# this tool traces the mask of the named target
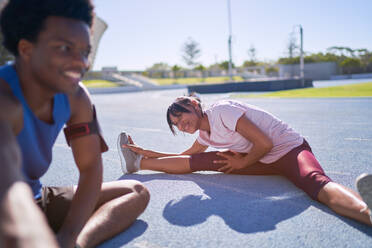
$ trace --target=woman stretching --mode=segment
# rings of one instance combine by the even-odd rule
[[[250,175],[280,175],[285,177],[305,192],[313,199],[326,205],[338,214],[354,219],[366,224],[371,225],[372,220],[370,207],[372,206],[372,176],[368,175],[359,179],[357,186],[364,200],[364,202],[359,194],[343,186],[332,181],[324,172],[321,166],[315,158],[309,145],[305,139],[286,124],[271,114],[254,106],[231,100],[223,100],[212,105],[209,109],[202,110],[199,99],[192,97],[183,96],[176,99],[169,107],[167,111],[167,122],[173,134],[175,134],[175,126],[180,131],[192,134],[199,130],[199,135],[193,145],[185,151],[179,154],[167,154],[144,149],[134,144],[130,136],[125,133],[120,134],[118,140],[119,152],[122,162],[123,173],[132,173],[139,170],[152,170],[180,174],[189,173],[197,171],[217,171],[226,173]],[[204,152],[209,146],[219,149],[226,149],[226,151]]]

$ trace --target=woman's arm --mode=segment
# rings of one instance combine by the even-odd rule
[[[123,146],[127,148],[128,148],[137,153],[149,158],[156,158],[173,156],[182,155],[189,155],[197,153],[200,153],[204,151],[209,147],[201,145],[196,139],[192,146],[183,152],[178,154],[174,153],[167,153],[159,152],[142,148],[135,144],[129,135],[129,144]]]
[[[188,155],[200,153],[204,152],[208,147],[209,146],[205,146],[201,144],[196,140],[195,141],[191,147],[182,153],[180,154],[183,155]]]
[[[230,155],[223,153],[218,153],[218,155],[223,157],[228,160],[223,160],[213,161],[216,163],[225,163],[227,164],[218,170],[228,173],[236,169],[240,169],[246,167],[255,163],[258,161],[273,148],[273,144],[270,138],[263,132],[252,122],[244,115],[237,121],[236,131],[248,140],[253,144],[252,148],[248,154],[244,156],[238,153],[234,153],[234,155]]]

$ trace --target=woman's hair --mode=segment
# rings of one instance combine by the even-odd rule
[[[201,105],[201,101],[199,97],[191,96],[182,96],[177,98],[176,98],[174,102],[168,107],[166,117],[167,115],[167,122],[171,131],[174,135],[176,134],[173,123],[172,122],[170,118],[170,115],[177,117],[178,117],[183,113],[188,113],[192,112],[186,107],[189,106],[194,107],[191,102],[194,100],[196,100],[201,111],[201,115],[203,116],[203,113]]]
[[[3,35],[3,44],[13,55],[18,56],[18,44],[21,39],[25,39],[31,42],[36,42],[40,32],[44,27],[45,21],[48,17],[53,16],[69,18],[85,22],[90,27],[92,26],[94,14],[93,11],[93,6],[90,0],[9,0],[1,12],[0,25],[1,31]]]

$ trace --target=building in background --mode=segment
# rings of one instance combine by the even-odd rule
[[[92,46],[92,50],[89,57],[90,67],[93,68],[94,63],[100,40],[108,27],[107,23],[105,22],[100,18],[96,16],[94,19],[92,30],[91,38]]]

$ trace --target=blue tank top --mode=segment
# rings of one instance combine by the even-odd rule
[[[17,140],[22,153],[22,168],[25,179],[32,189],[35,198],[41,197],[41,184],[40,179],[48,169],[51,163],[52,157],[52,148],[59,133],[70,117],[70,108],[68,98],[65,94],[57,94],[54,96],[53,113],[54,124],[50,124],[40,120],[35,116],[24,98],[17,73],[12,65],[8,65],[6,66],[0,67],[0,77],[8,83],[14,95],[21,103],[23,107],[23,128],[17,137]]]

